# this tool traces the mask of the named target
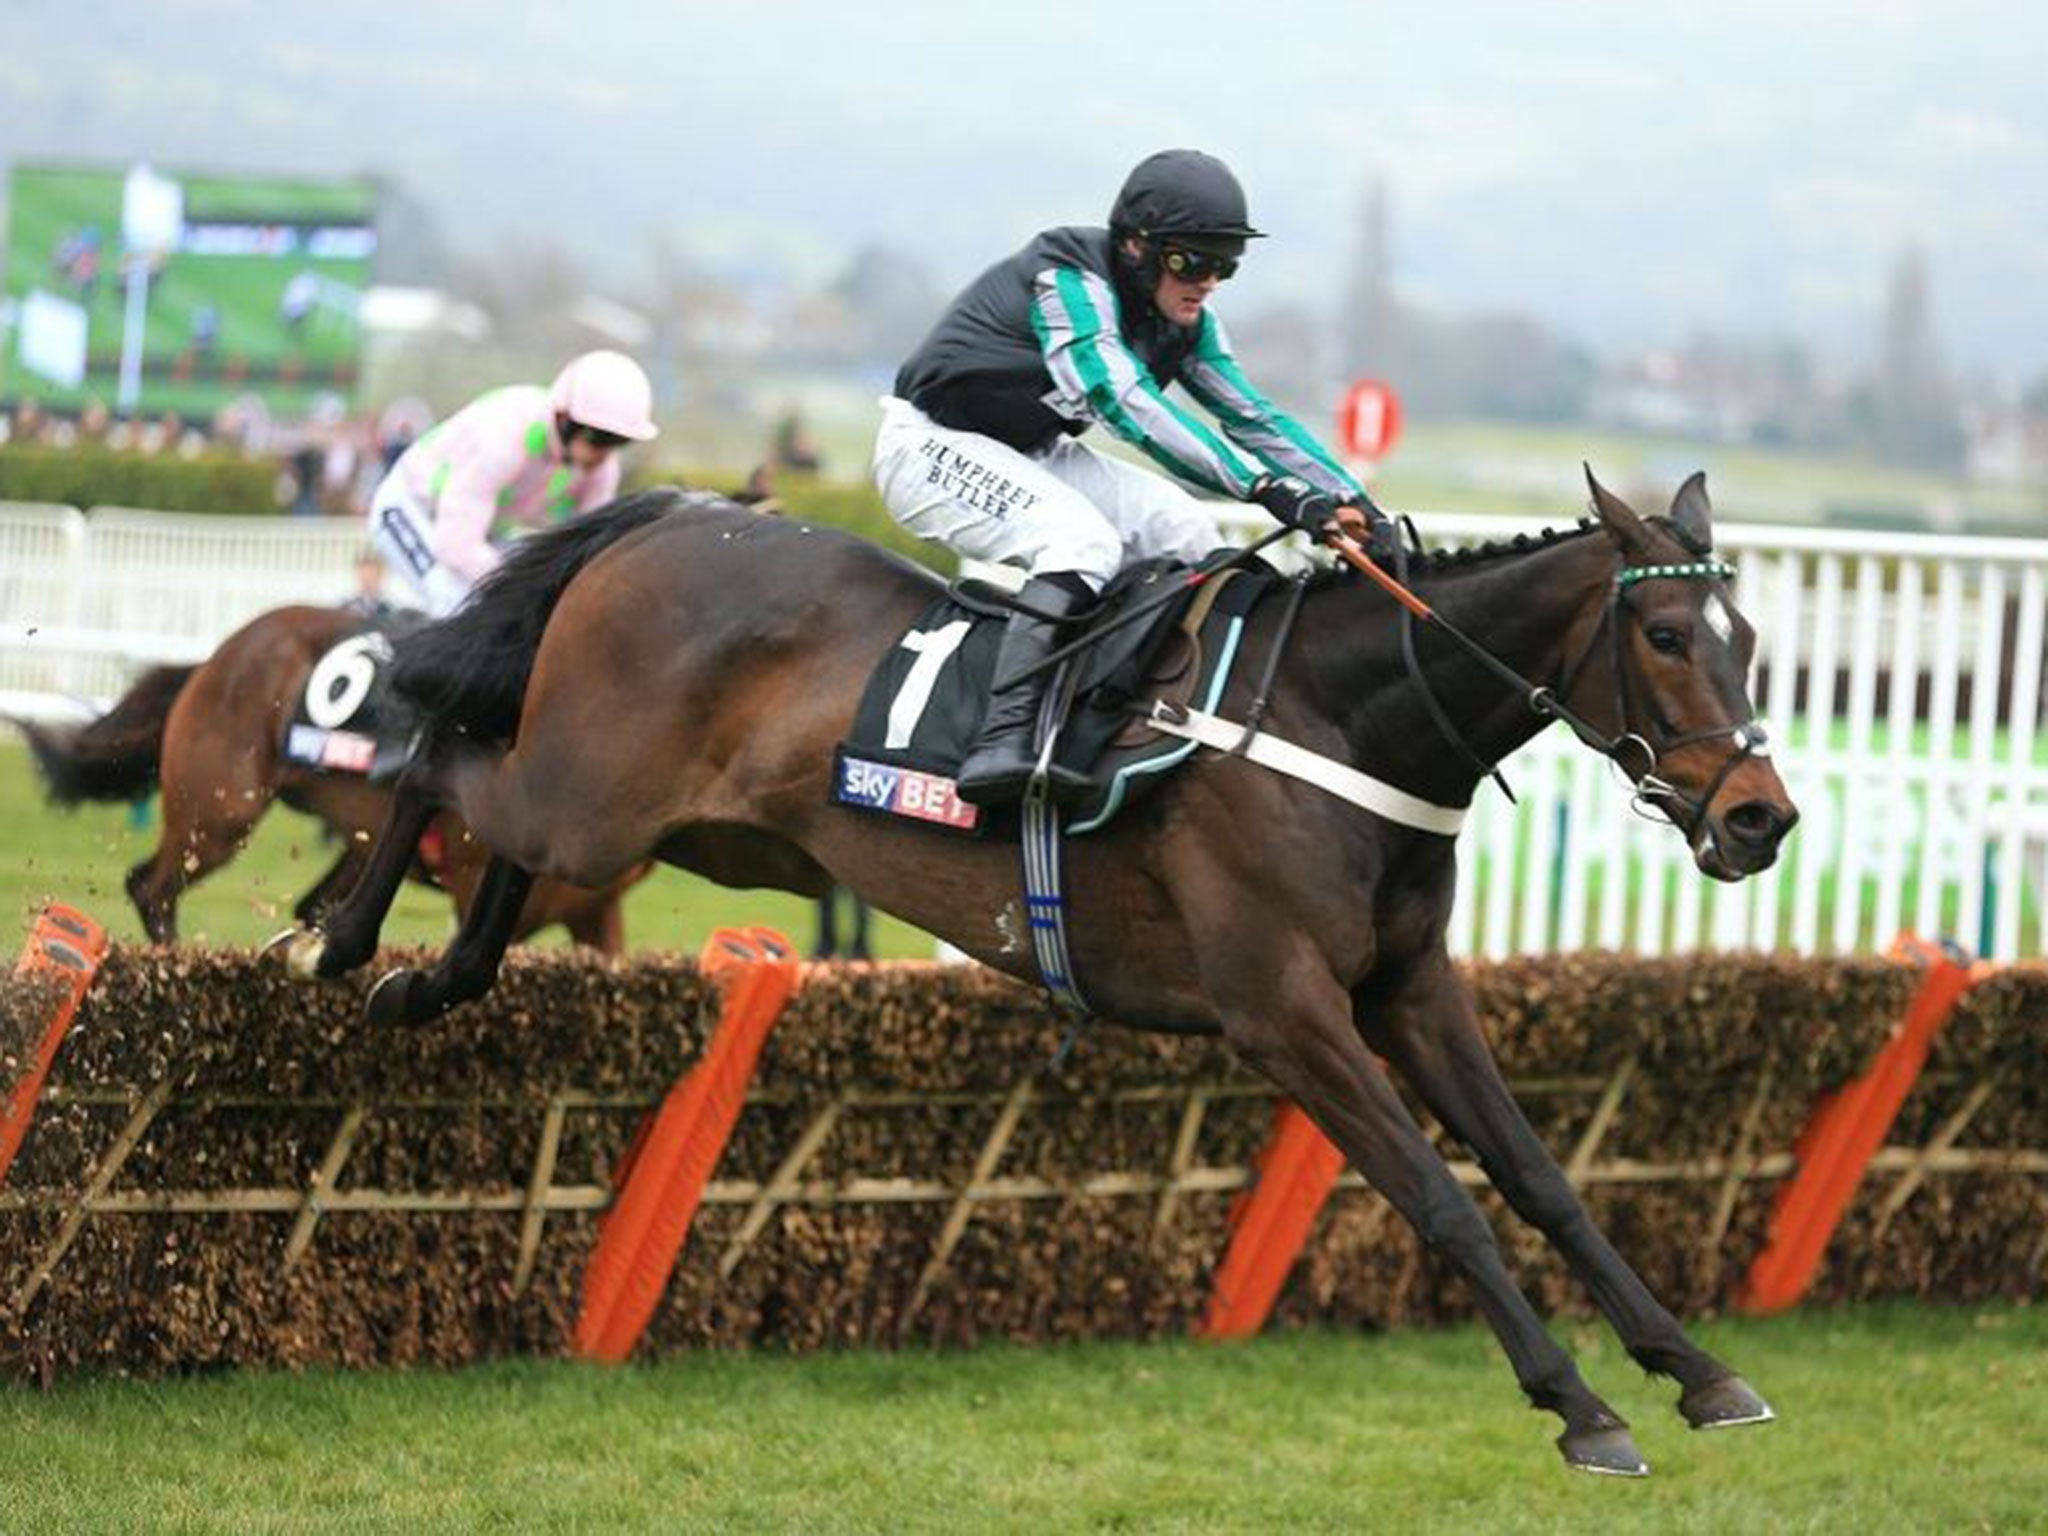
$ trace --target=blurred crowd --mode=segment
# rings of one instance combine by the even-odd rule
[[[51,410],[32,399],[19,400],[0,415],[0,444],[173,456],[191,460],[210,453],[229,453],[249,460],[269,459],[276,463],[279,508],[299,516],[363,516],[377,482],[434,417],[424,401],[401,398],[377,413],[350,414],[335,397],[317,400],[305,421],[273,422],[259,398],[248,396],[229,403],[209,421],[195,422],[173,412],[137,417],[118,416],[98,399],[89,397],[75,412]]]
[[[209,421],[197,423],[174,412],[132,418],[119,416],[94,397],[72,412],[49,409],[27,398],[0,412],[0,446],[23,444],[63,450],[92,449],[194,459],[210,453],[230,453],[249,460],[270,459],[276,463],[278,508],[298,516],[363,516],[378,483],[409,445],[435,421],[426,401],[404,396],[375,413],[350,413],[335,396],[318,399],[304,421],[274,422],[258,397],[250,394],[228,404]],[[799,411],[787,409],[773,422],[765,458],[738,494],[750,504],[771,498],[774,475],[810,476],[823,472],[820,452]]]
[[[98,446],[113,451],[133,451],[153,454],[171,452],[187,458],[199,456],[207,448],[207,433],[173,412],[156,417],[131,419],[115,416],[100,400],[90,400],[74,415],[50,412],[33,399],[23,399],[0,417],[0,444],[23,444],[65,448]]]

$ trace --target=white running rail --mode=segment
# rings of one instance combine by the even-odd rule
[[[1697,875],[1676,832],[1635,816],[1613,771],[1557,726],[1505,765],[1520,806],[1484,787],[1460,846],[1461,889],[1452,938],[1460,952],[1490,956],[1594,946],[1661,954],[1719,948],[1783,948],[1807,954],[1881,950],[1903,929],[1944,937],[1998,960],[2040,953],[2048,881],[2048,744],[2042,740],[2044,600],[2048,600],[2048,541],[1959,538],[1724,524],[1718,547],[1738,564],[1737,600],[1759,633],[1757,705],[1773,731],[1775,760],[1804,816],[1773,871],[1731,888]],[[52,717],[112,698],[147,663],[200,660],[241,622],[278,604],[344,600],[361,531],[353,522],[218,517],[0,504],[0,713]],[[1421,513],[1416,520],[1430,543],[1469,542],[1533,530],[1528,519]]]
[[[1675,830],[1633,814],[1619,776],[1557,725],[1504,765],[1520,805],[1483,786],[1460,846],[1461,886],[1451,934],[1456,950],[1486,956],[1594,947],[1661,953],[1737,948],[1788,949],[1807,954],[1883,951],[1902,930],[1952,939],[1986,958],[2011,959],[2042,953],[2042,906],[2048,899],[2048,742],[2042,735],[2044,595],[2048,595],[2048,540],[1988,539],[1728,524],[1717,529],[1717,550],[1737,563],[1736,600],[1759,634],[1754,703],[1772,731],[1774,759],[1803,815],[1775,869],[1732,887],[1699,876]],[[1419,513],[1415,520],[1428,544],[1462,544],[1535,531],[1528,518]]]
[[[104,508],[83,515],[73,508],[0,503],[0,712],[37,718],[73,716],[116,695],[147,664],[202,661],[233,630],[262,611],[292,603],[337,604],[352,595],[352,555],[363,543],[362,529],[352,520],[235,517]]]

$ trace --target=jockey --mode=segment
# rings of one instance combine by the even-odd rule
[[[424,434],[402,453],[377,488],[370,505],[370,540],[387,564],[417,595],[423,608],[438,619],[452,612],[501,558],[499,547],[520,533],[602,505],[616,496],[620,472],[615,450],[625,442],[655,439],[650,382],[638,364],[621,352],[602,350],[579,355],[560,371],[551,388],[519,384],[489,392]]]
[[[1217,496],[1261,505],[1283,523],[1319,534],[1338,528],[1373,544],[1392,537],[1359,484],[1327,450],[1247,381],[1207,300],[1255,239],[1241,185],[1221,161],[1195,150],[1171,150],[1148,157],[1129,174],[1103,227],[1046,230],[963,291],[899,372],[877,437],[873,474],[890,512],[903,527],[967,557],[1022,565],[1028,576],[1020,601],[1040,614],[1064,617],[1078,611],[1122,565],[1156,555],[1198,560],[1224,541],[1212,513],[1178,483],[1083,445],[1077,435],[1100,423],[1187,484]],[[996,695],[958,780],[961,798],[986,806],[1017,797],[1033,772],[1032,731],[1047,678],[1044,674]],[[999,652],[995,676],[1011,677],[1046,656],[1058,642],[1056,625],[1021,611],[1012,616]],[[1164,394],[1176,381],[1217,420],[1213,428]],[[1055,795],[1079,791],[1079,777],[1056,770]]]

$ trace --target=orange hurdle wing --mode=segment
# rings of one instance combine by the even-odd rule
[[[706,975],[724,987],[720,1018],[698,1064],[670,1091],[625,1164],[613,1207],[601,1223],[599,1239],[585,1272],[582,1305],[571,1340],[578,1355],[614,1363],[626,1359],[658,1306],[709,1180],[736,1124],[761,1048],[799,978],[800,966],[788,941],[770,929],[722,929],[712,935],[700,962]]]
[[[69,906],[52,903],[40,915],[16,968],[17,975],[38,973],[54,977],[62,987],[31,1061],[0,1103],[0,1180],[2,1184],[28,1130],[39,1095],[57,1052],[107,951],[107,935],[97,923]]]

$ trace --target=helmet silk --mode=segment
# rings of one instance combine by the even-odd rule
[[[1246,199],[1241,185],[1223,162],[1197,150],[1160,151],[1141,162],[1129,174],[1110,212],[1110,229],[1119,240],[1132,235],[1149,241],[1170,239],[1193,246],[1215,246],[1221,254],[1236,254],[1246,240],[1263,236],[1249,224]]]
[[[577,424],[631,440],[644,441],[656,438],[659,429],[652,419],[652,390],[646,374],[632,358],[613,350],[598,350],[578,356],[563,368],[552,386],[551,401],[554,412]]]

